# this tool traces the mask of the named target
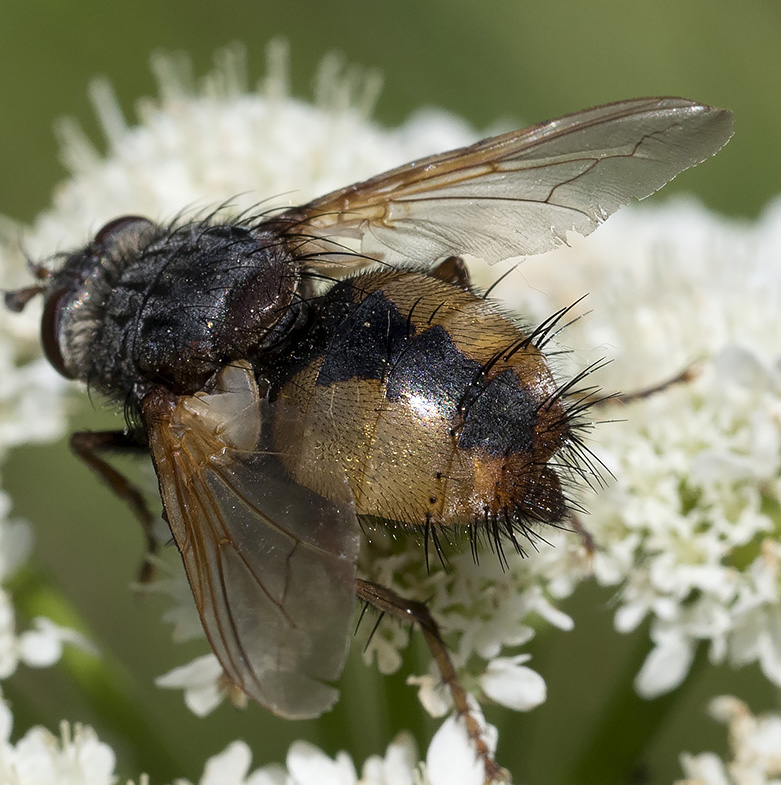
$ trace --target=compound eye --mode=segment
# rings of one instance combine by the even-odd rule
[[[152,222],[143,217],[134,215],[128,215],[116,218],[105,224],[96,234],[93,241],[93,245],[103,248],[110,245],[114,245],[120,242],[125,242],[131,238],[135,238],[142,232],[152,226]]]
[[[76,378],[67,370],[59,342],[59,337],[62,313],[69,293],[67,289],[59,289],[52,294],[45,303],[41,324],[41,337],[44,353],[47,359],[57,372],[68,379]]]

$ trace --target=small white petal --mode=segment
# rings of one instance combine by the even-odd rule
[[[522,664],[529,657],[520,656],[509,658],[498,658],[490,662],[486,671],[479,679],[480,686],[486,695],[494,701],[517,711],[528,711],[542,704],[546,699],[546,683],[538,673]]]
[[[674,631],[659,637],[655,646],[647,656],[635,680],[635,688],[640,696],[646,698],[653,698],[670,691],[681,684],[690,668],[695,652],[695,643]]]
[[[361,785],[367,784],[373,781],[382,785],[414,785],[418,768],[418,750],[412,735],[406,731],[398,734],[388,747],[384,758],[373,758],[378,766],[365,765],[362,775]]]
[[[224,751],[210,758],[205,765],[204,772],[199,785],[243,785],[251,763],[252,754],[247,744],[241,741],[234,741]]]
[[[571,631],[574,627],[574,621],[570,616],[557,608],[541,594],[533,605],[533,610],[535,611],[553,626],[564,631]]]
[[[637,603],[627,603],[619,608],[616,612],[614,618],[615,627],[618,632],[625,633],[631,632],[638,627],[649,612],[649,608],[645,604]]]
[[[16,638],[15,617],[14,610],[9,596],[4,590],[0,589],[0,679],[8,678],[16,669],[19,661],[18,643]]]
[[[8,742],[10,738],[13,725],[13,716],[9,707],[4,701],[0,700],[0,742]]]
[[[92,729],[76,726],[73,744],[76,751],[74,762],[83,773],[83,782],[87,785],[111,784],[115,782],[114,771],[116,756],[113,750],[106,744],[100,741]]]
[[[19,638],[19,651],[21,659],[28,665],[32,667],[49,667],[60,659],[63,647],[61,638],[50,631],[37,630],[22,633]]]
[[[437,731],[430,744],[426,759],[426,772],[431,785],[484,785],[484,764],[476,755],[462,720],[454,715],[447,719]],[[484,738],[492,752],[495,748],[497,736],[494,726],[486,725]]]
[[[155,680],[156,685],[163,688],[184,689],[185,693],[185,703],[192,712],[198,716],[204,716],[212,711],[223,699],[225,694],[220,684],[224,671],[214,655],[208,654],[194,660],[186,665],[175,668]]]
[[[354,785],[357,781],[357,775],[354,766],[348,756],[343,754],[338,755],[334,761],[312,744],[302,741],[296,741],[290,747],[287,757],[287,768],[293,783],[297,785]]]
[[[434,718],[445,716],[453,707],[451,695],[439,676],[426,675],[422,676],[411,676],[407,678],[407,685],[418,685],[418,698],[425,710]]]
[[[704,753],[697,755],[692,755],[688,753],[682,753],[680,757],[681,766],[686,776],[686,780],[678,781],[675,785],[733,785],[729,777],[723,762],[718,756],[712,753]]]
[[[716,356],[714,360],[716,373],[728,384],[736,384],[751,389],[763,389],[768,387],[772,381],[771,376],[759,357],[747,347],[734,344],[730,344],[722,349]]]
[[[283,765],[279,765],[271,764],[255,771],[246,781],[246,785],[289,785],[289,780],[287,772]]]
[[[49,667],[58,661],[62,654],[63,644],[67,643],[78,647],[85,651],[97,654],[95,647],[76,631],[59,625],[44,617],[36,617],[33,621],[33,629],[26,631],[19,636],[17,644],[19,656],[24,663],[32,667]]]

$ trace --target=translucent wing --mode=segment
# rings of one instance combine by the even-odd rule
[[[344,483],[344,503],[336,504],[291,482],[272,453],[258,450],[263,416],[275,416],[259,399],[255,379],[247,363],[237,363],[223,370],[216,391],[181,397],[153,392],[143,405],[166,514],[181,554],[206,634],[229,679],[251,697],[280,716],[291,718],[317,717],[333,705],[339,692],[323,682],[339,677],[345,661],[355,594],[355,575],[359,541],[357,519]],[[340,480],[335,479],[333,497],[340,498]]]
[[[648,196],[684,170],[715,154],[732,136],[732,113],[679,98],[664,97],[629,100],[593,108],[522,130],[483,140],[475,145],[417,161],[327,195],[285,215],[295,222],[289,234],[332,240],[341,237],[360,237],[362,253],[392,264],[413,263],[428,265],[445,256],[468,253],[492,263],[507,257],[547,252],[565,241],[570,230],[585,236],[623,204]]]

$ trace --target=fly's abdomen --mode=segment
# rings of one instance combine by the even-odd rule
[[[466,524],[506,516],[555,521],[564,515],[559,479],[547,463],[569,440],[567,417],[544,358],[513,322],[487,300],[438,279],[410,272],[368,273],[337,285],[326,298],[319,338],[278,393],[279,402],[304,416],[280,417],[275,426],[275,443],[296,481],[327,496],[335,496],[333,483],[348,482],[359,515],[418,525]]]

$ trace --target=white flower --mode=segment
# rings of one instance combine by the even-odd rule
[[[434,735],[426,757],[426,774],[431,785],[483,785],[485,778],[484,763],[476,757],[467,734],[463,719],[451,715],[443,724]],[[485,724],[481,714],[477,711],[477,715],[483,727],[484,736],[492,753],[494,752],[498,735],[495,728]]]
[[[510,658],[498,657],[489,662],[486,670],[479,680],[480,687],[487,697],[504,706],[519,711],[527,711],[543,703],[546,698],[546,684],[540,675],[523,664],[530,659],[530,655],[518,655]]]
[[[392,741],[383,757],[373,756],[367,759],[359,776],[351,758],[346,752],[340,752],[332,759],[311,743],[300,741],[294,742],[289,749],[285,766],[275,764],[267,765],[250,772],[251,754],[248,746],[242,742],[233,742],[223,752],[208,760],[198,785],[431,785],[435,782],[425,776],[425,765],[419,762],[417,748],[410,734],[402,732]],[[465,779],[451,780],[453,785],[470,782]],[[173,785],[191,785],[185,780],[177,780]]]
[[[418,760],[417,746],[411,734],[403,732],[398,734],[388,747],[384,757],[374,756],[367,759],[362,770],[361,785],[417,785],[422,782],[421,766]]]
[[[356,770],[351,758],[347,753],[341,752],[331,759],[316,747],[308,742],[298,741],[292,744],[287,757],[287,768],[293,782],[297,785],[352,785],[358,781]]]
[[[606,391],[639,389],[665,380],[696,360],[694,380],[632,403],[593,411],[593,418],[620,420],[597,427],[589,445],[615,476],[606,489],[585,500],[591,514],[582,521],[598,545],[592,560],[595,577],[603,585],[620,587],[615,620],[618,631],[629,632],[650,616],[653,646],[635,684],[645,696],[673,689],[687,674],[697,643],[707,641],[711,660],[742,664],[758,660],[768,678],[781,685],[781,588],[778,499],[781,494],[781,352],[778,341],[778,303],[781,299],[781,202],[773,204],[755,224],[729,222],[681,199],[666,206],[626,209],[585,241],[573,239],[573,247],[526,261],[517,273],[526,284],[511,289],[506,281],[501,290],[517,309],[542,316],[588,292],[588,315],[565,330],[560,339],[574,351],[560,362],[578,368],[604,355],[612,360],[595,379]],[[543,560],[571,562],[566,548],[543,556]],[[556,567],[544,566],[555,581]]]
[[[0,781],[6,785],[41,785],[45,783],[55,785],[112,785],[115,781],[114,771],[115,757],[113,750],[99,740],[92,728],[62,722],[60,738],[41,727],[31,728],[15,745],[10,742],[12,723],[11,713],[5,704],[0,704]]]
[[[434,718],[444,717],[453,709],[452,697],[447,685],[443,684],[443,680],[434,662],[429,667],[429,673],[419,676],[413,675],[407,677],[406,684],[418,687],[418,699],[425,710]]]
[[[702,753],[698,755],[692,755],[688,753],[682,753],[680,759],[681,764],[687,779],[678,781],[677,785],[730,785],[730,780],[723,762],[715,753]]]
[[[661,625],[657,625],[652,632],[655,645],[647,657],[635,681],[636,690],[642,697],[653,698],[672,690],[681,683],[688,671],[694,658],[696,646],[694,640],[687,636],[677,627],[672,625],[665,629]]]
[[[482,763],[472,753],[462,721],[453,717],[445,722],[433,738],[424,763],[419,761],[416,745],[409,733],[402,732],[392,741],[383,757],[373,756],[366,760],[359,775],[353,760],[347,752],[340,752],[332,759],[313,744],[302,741],[294,742],[289,749],[284,767],[277,765],[264,766],[250,773],[251,757],[249,748],[242,742],[234,742],[221,753],[209,759],[198,785],[484,785],[484,772]],[[496,730],[487,725],[486,734],[494,748],[496,739]],[[177,780],[175,785],[190,785],[186,780]]]
[[[172,688],[184,690],[184,700],[189,709],[198,716],[204,716],[210,713],[222,700],[225,696],[225,690],[220,683],[224,676],[223,669],[216,657],[212,654],[208,654],[194,660],[187,664],[173,669],[155,680],[156,685],[163,688]]]
[[[781,780],[781,716],[776,713],[757,717],[751,713],[747,705],[738,699],[730,696],[723,696],[711,701],[710,710],[713,717],[721,722],[728,724],[731,759],[725,762],[713,753],[703,753],[696,755],[685,753],[681,756],[681,764],[687,778],[677,785],[777,785]]]
[[[220,753],[208,759],[197,785],[438,785],[443,782],[452,785],[483,784],[473,759],[464,748],[464,732],[460,721],[451,719],[444,724],[432,742],[426,763],[420,762],[416,745],[410,734],[402,731],[389,745],[384,756],[372,756],[365,761],[360,776],[349,754],[340,751],[333,759],[308,742],[297,741],[290,746],[284,765],[272,764],[251,770],[252,757],[248,745],[241,741],[234,741]],[[30,729],[15,745],[10,742],[13,719],[8,706],[0,700],[0,781],[5,785],[111,785],[117,781],[114,770],[116,755],[89,727],[62,722],[59,738],[40,726]],[[177,779],[173,785],[191,785],[187,779]],[[495,732],[488,726],[486,735],[495,742]],[[149,785],[150,779],[142,774],[139,783]]]
[[[238,741],[232,743],[221,753],[210,758],[205,765],[203,777],[199,780],[199,785],[287,785],[287,780],[283,767],[279,766],[272,766],[264,767],[248,775],[251,763],[251,752],[249,748],[244,742]],[[186,780],[177,780],[174,785],[187,785]]]

